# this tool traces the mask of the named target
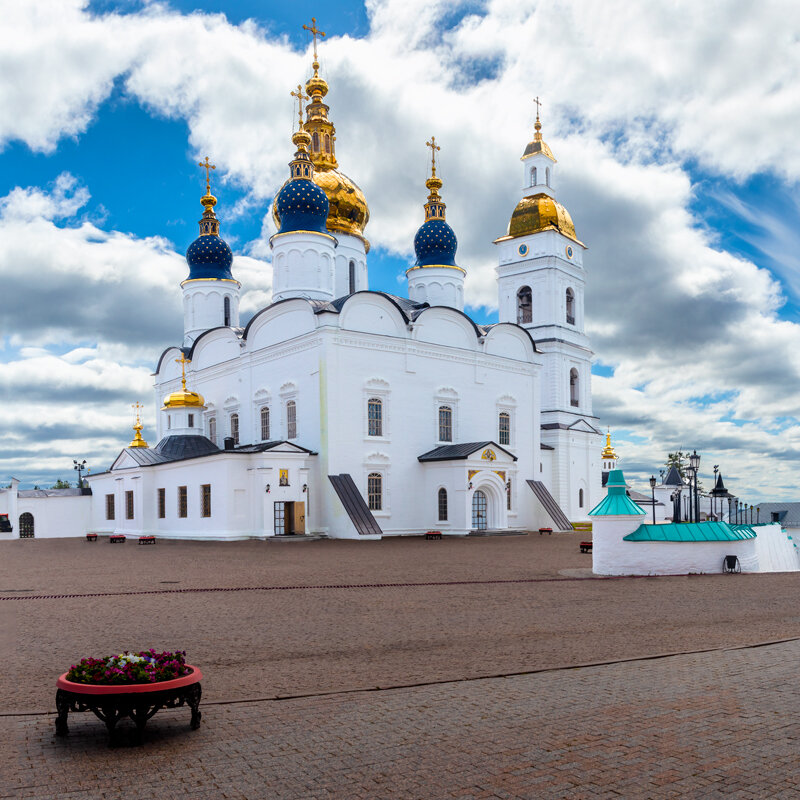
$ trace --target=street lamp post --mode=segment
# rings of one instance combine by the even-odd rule
[[[698,492],[697,485],[697,479],[699,468],[700,458],[695,449],[689,458],[694,477],[694,500],[695,522],[699,522]]]
[[[688,466],[686,469],[689,481],[688,490],[688,508],[687,521],[690,522],[694,521],[693,504],[693,476],[694,470],[692,466]]]
[[[653,524],[656,525],[655,510],[655,505],[654,490],[657,482],[655,477],[652,475],[649,481],[651,489],[652,504],[652,508]]]
[[[716,497],[717,481],[717,477],[719,470],[719,465],[714,465],[713,469],[714,475],[714,484],[712,488],[712,504],[713,508],[712,513],[715,519],[716,517],[717,506]]]
[[[74,466],[74,470],[78,471],[78,478],[77,485],[80,490],[84,489],[83,488],[82,483],[82,472],[87,464],[85,459],[80,462],[74,459],[73,462]]]

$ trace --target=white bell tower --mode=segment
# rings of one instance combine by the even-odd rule
[[[585,246],[577,237],[570,213],[555,197],[556,159],[541,134],[541,123],[537,112],[534,136],[522,155],[523,171],[522,196],[512,214],[506,235],[494,240],[499,249],[498,284],[500,321],[517,323],[528,330],[543,355],[541,398],[542,442],[555,448],[552,482],[554,496],[570,520],[583,520],[601,496],[601,434],[592,411],[591,380],[592,351],[584,329],[584,296],[586,275],[583,265]]]

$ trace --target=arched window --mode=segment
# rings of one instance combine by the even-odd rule
[[[231,326],[231,302],[229,296],[225,296],[224,301],[224,326]]]
[[[581,487],[581,489],[579,489],[579,495],[578,500],[579,508],[583,508],[584,506],[584,491]]]
[[[349,293],[352,294],[356,291],[355,287],[356,283],[356,264],[354,260],[349,261]]]
[[[546,184],[549,188],[550,184],[550,169],[548,166],[546,169]]]
[[[368,436],[383,436],[382,413],[382,401],[377,398],[370,398],[368,401]]]
[[[573,368],[570,371],[570,401],[572,407],[579,407],[579,378],[577,369]]]
[[[368,484],[367,488],[368,502],[368,506],[370,510],[382,510],[382,475],[376,472],[368,474]]]
[[[320,151],[320,145],[319,134],[315,131],[312,136],[312,149],[315,153]]]
[[[570,288],[566,288],[566,320],[568,324],[575,324],[575,299],[573,290]]]
[[[439,441],[446,442],[453,442],[452,417],[452,408],[449,406],[440,406],[438,410]]]
[[[522,286],[517,293],[517,320],[518,324],[532,323],[532,292],[530,286]]]
[[[239,417],[237,413],[230,414],[230,435],[234,440],[234,444],[237,445],[239,444]]]
[[[20,538],[34,538],[34,518],[32,514],[28,512],[25,512],[19,516],[19,534]]]
[[[331,138],[329,134],[325,134],[324,138],[325,150],[326,153],[329,154],[331,153]]]
[[[297,437],[296,404],[294,400],[290,400],[286,404],[287,434],[287,439],[293,439]]]
[[[210,417],[208,423],[208,437],[216,446],[217,442],[217,426],[215,417]]]
[[[270,437],[270,411],[268,406],[262,407],[260,412],[261,434],[261,441],[268,441]]]
[[[530,184],[531,186],[535,186],[537,182],[537,171],[536,167],[533,167],[530,172]]]
[[[504,411],[499,413],[498,436],[498,443],[502,445],[510,445],[511,420],[509,413]]]
[[[448,511],[447,492],[445,488],[440,488],[438,491],[438,521],[447,521],[448,517]]]

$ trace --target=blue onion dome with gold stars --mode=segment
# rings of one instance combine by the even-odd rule
[[[314,167],[308,152],[308,147],[311,142],[311,135],[302,129],[293,134],[292,140],[297,148],[294,159],[290,163],[291,177],[278,192],[275,201],[275,210],[280,222],[278,234],[303,231],[327,234],[326,222],[329,210],[329,203],[326,193],[313,181]]]
[[[228,245],[219,235],[219,222],[213,210],[218,200],[210,192],[210,186],[207,181],[206,194],[200,199],[205,210],[199,223],[200,236],[190,244],[186,253],[186,257],[190,270],[187,280],[209,279],[214,280],[234,280],[230,270],[233,259],[232,251]]]
[[[445,205],[438,193],[442,185],[442,180],[436,176],[434,167],[433,174],[425,183],[430,192],[425,208],[425,221],[416,234],[414,240],[414,247],[416,258],[415,267],[438,266],[448,266],[460,269],[454,260],[457,248],[457,239],[452,229],[445,219]]]

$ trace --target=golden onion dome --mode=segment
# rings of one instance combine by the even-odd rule
[[[611,443],[610,436],[610,430],[608,430],[606,438],[606,444],[602,451],[602,459],[610,459],[617,460],[618,457]]]
[[[165,397],[163,408],[198,407],[205,407],[204,399],[199,393],[184,389],[173,392]]]
[[[325,193],[329,202],[329,212],[326,224],[327,229],[332,233],[338,232],[354,236],[364,242],[366,250],[369,251],[369,244],[363,233],[365,227],[369,220],[369,208],[363,192],[355,182],[337,169],[321,169],[315,165],[313,180]],[[280,222],[275,203],[273,203],[273,220],[279,230]]]
[[[501,237],[498,241],[510,238],[514,238],[547,230],[556,230],[579,243],[571,216],[564,206],[545,193],[539,193],[524,198],[518,203],[510,219],[507,236]]]

